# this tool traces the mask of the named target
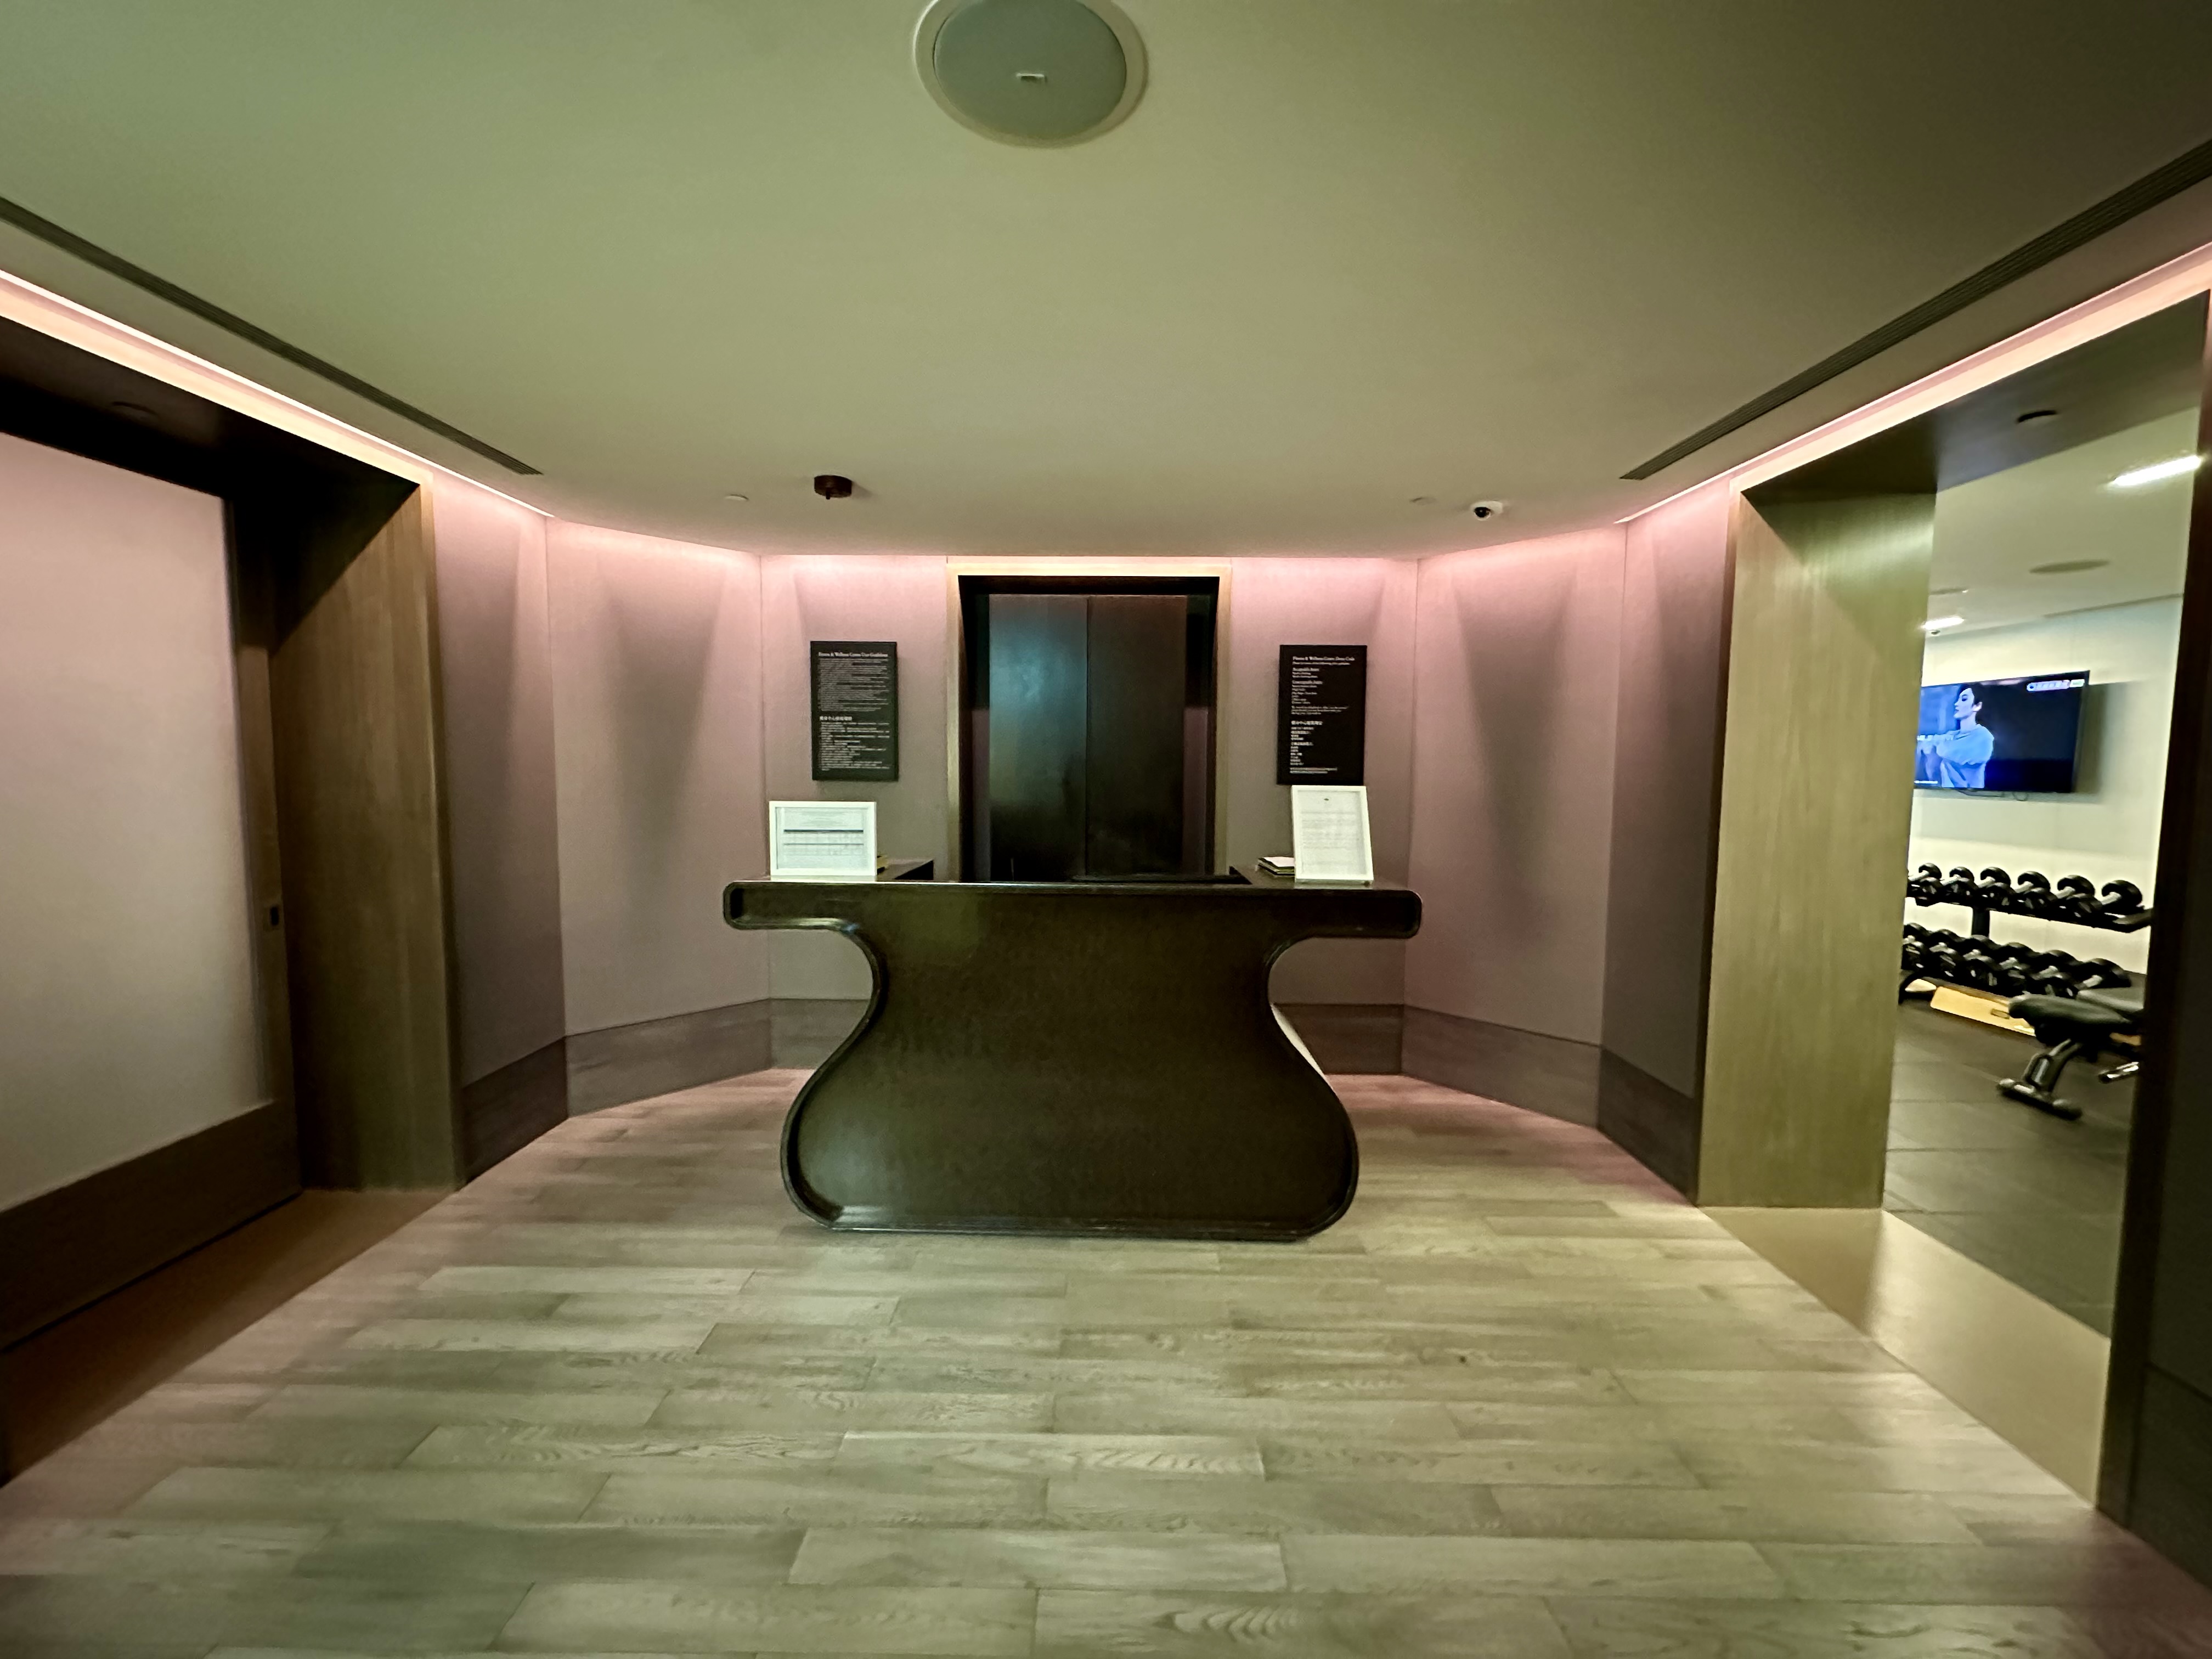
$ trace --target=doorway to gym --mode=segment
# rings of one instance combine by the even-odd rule
[[[1962,400],[1940,450],[1912,808],[1884,1208],[2106,1336],[2111,1330],[2132,1118],[2136,1033],[2143,1004],[2189,528],[2203,332],[2201,307],[2160,313]]]

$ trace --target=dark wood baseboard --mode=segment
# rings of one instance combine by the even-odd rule
[[[12,1343],[111,1292],[295,1195],[301,1190],[296,1121],[290,1105],[271,1103],[0,1212],[0,1346]]]
[[[562,1038],[463,1086],[459,1092],[463,1177],[471,1181],[563,1121],[569,1114],[568,1040]]]
[[[565,1042],[568,1112],[580,1115],[766,1068],[772,1063],[771,1004],[762,1000],[570,1036]]]
[[[1680,1193],[1695,1202],[1700,1148],[1701,1108],[1699,1101],[1663,1083],[1611,1051],[1604,1051],[1600,1066],[1597,1127]]]
[[[1405,1008],[1400,1004],[1278,1004],[1279,1012],[1291,1023],[1325,1074],[1393,1074],[1401,1072]]]
[[[1402,1069],[1408,1075],[1577,1124],[1593,1126],[1598,1122],[1598,1051],[1596,1046],[1409,1006],[1404,1011]]]
[[[2134,1466],[2125,1525],[2200,1580],[2212,1584],[2212,1400],[2155,1364],[2145,1370],[2140,1415],[2134,1426]]]

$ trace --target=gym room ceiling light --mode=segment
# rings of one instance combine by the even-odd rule
[[[2192,454],[2130,470],[2113,477],[2108,487],[2120,489],[2137,488],[2195,471],[2201,465],[2201,457]]]

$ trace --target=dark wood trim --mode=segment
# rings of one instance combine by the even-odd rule
[[[11,1344],[290,1198],[301,1190],[295,1118],[289,1106],[272,1102],[0,1212],[0,1345]]]
[[[2129,1510],[2124,1519],[2130,1528],[2197,1577],[2212,1581],[2212,1400],[2154,1364],[2142,1370],[2133,1443],[2145,1455],[2136,1458],[2128,1480]]]
[[[459,1092],[459,1129],[464,1179],[472,1180],[564,1121],[569,1114],[568,1041],[562,1038],[461,1087]]]
[[[768,1068],[773,1058],[770,1003],[764,999],[569,1036],[566,1040],[568,1100],[570,1115],[580,1115]]]
[[[1595,1045],[1411,1006],[1403,1014],[1402,1071],[1422,1079],[1577,1124],[1594,1126],[1597,1121],[1597,1048]]]
[[[1595,1123],[1600,1131],[1693,1202],[1697,1198],[1702,1125],[1701,1102],[1664,1083],[1608,1049],[1600,1054]]]
[[[425,495],[413,490],[364,545],[307,562],[299,594],[305,603],[271,655],[270,677],[296,1085],[304,1170],[316,1186],[419,1189],[459,1185],[461,1170],[452,1014],[452,945],[442,793],[434,557]]]
[[[2142,1051],[2135,1101],[2099,1494],[2099,1505],[2203,1578],[2212,1574],[2212,1411],[2205,1380],[2212,1376],[2212,1304],[2203,1287],[2212,1257],[2212,1217],[2202,1196],[2212,1172],[2212,1025],[2183,1016],[2212,997],[2212,470],[2200,470],[2195,479],[2154,899],[2159,921],[2151,936]],[[2212,337],[2207,337],[2198,449],[2212,443]]]

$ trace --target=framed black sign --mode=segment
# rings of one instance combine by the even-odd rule
[[[1285,645],[1281,647],[1279,675],[1278,784],[1364,784],[1367,647],[1364,645]]]
[[[810,653],[812,779],[818,781],[896,781],[899,776],[896,645],[890,641],[811,641]]]

